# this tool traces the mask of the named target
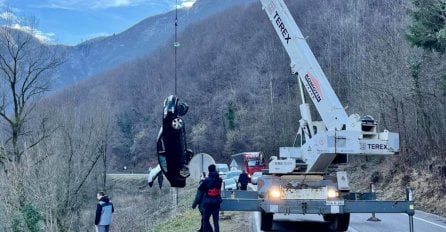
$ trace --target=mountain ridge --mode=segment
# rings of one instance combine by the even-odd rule
[[[61,66],[53,79],[55,89],[59,89],[90,77],[124,63],[140,58],[149,54],[155,49],[164,44],[174,36],[175,26],[175,11],[171,11],[166,13],[150,17],[144,19],[122,32],[109,36],[94,38],[86,41],[75,46],[64,46],[67,54],[67,58],[66,63]],[[232,6],[251,3],[255,0],[215,0],[211,1],[207,0],[199,0],[190,8],[184,9],[178,9],[178,31],[180,32],[189,25],[200,21],[216,13],[224,10]]]

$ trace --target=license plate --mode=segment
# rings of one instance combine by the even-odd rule
[[[326,204],[326,205],[330,205],[334,206],[333,205],[337,206],[340,205],[344,205],[344,201],[342,200],[336,200],[328,201],[327,199]]]

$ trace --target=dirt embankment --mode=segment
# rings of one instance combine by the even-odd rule
[[[403,167],[395,167],[393,162],[388,162],[392,157],[375,158],[359,157],[351,159],[349,164],[342,168],[348,172],[352,191],[368,191],[371,181],[375,182],[375,188],[378,198],[384,200],[405,200],[405,190],[409,185],[412,190],[416,209],[446,217],[446,198],[444,194],[444,186],[446,186],[446,179],[435,176],[425,169],[411,169]]]

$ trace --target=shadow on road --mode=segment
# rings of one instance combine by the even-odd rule
[[[297,232],[321,232],[330,231],[328,223],[321,221],[299,221],[279,220],[275,220],[273,223],[273,227],[271,231],[292,232],[290,231]]]

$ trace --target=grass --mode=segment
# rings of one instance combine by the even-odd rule
[[[177,211],[177,213],[170,216],[157,225],[153,228],[149,229],[150,232],[187,232],[194,231],[199,228],[200,224],[201,217],[197,207],[194,211],[191,207],[193,200],[195,196],[195,191],[188,191],[184,194],[180,195]]]
[[[184,212],[178,215],[172,217],[164,221],[151,230],[148,231],[155,232],[172,232],[176,231],[181,232],[187,232],[194,231],[199,228],[200,224],[200,219],[201,217],[198,210],[194,210],[187,210]]]

